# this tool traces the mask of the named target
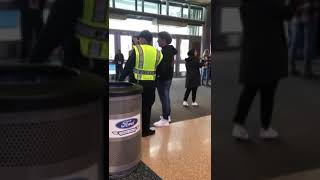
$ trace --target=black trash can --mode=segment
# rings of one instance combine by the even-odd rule
[[[142,134],[141,127],[141,94],[143,90],[142,86],[135,84],[124,82],[109,82],[109,177],[111,179],[125,176],[129,174],[136,168],[141,159],[141,138]]]
[[[0,70],[0,170],[1,179],[8,180],[64,180],[73,179],[102,180],[102,166],[101,162],[102,147],[103,99],[106,90],[104,80],[94,75],[87,73],[78,73],[62,67],[41,65],[1,65]]]

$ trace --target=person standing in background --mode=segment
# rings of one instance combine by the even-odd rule
[[[159,121],[154,123],[154,126],[159,127],[169,126],[169,122],[171,121],[171,111],[170,92],[170,88],[172,83],[174,68],[174,57],[177,53],[177,50],[171,45],[172,39],[171,35],[167,32],[161,32],[159,33],[158,34],[158,43],[159,45],[162,49],[163,59],[159,65],[157,69],[157,88],[159,96],[162,106],[162,116],[160,116],[160,120]]]
[[[129,71],[129,76],[128,74],[129,82],[132,83],[136,83],[136,80],[135,80],[133,71],[131,71],[128,69],[126,69],[130,66],[127,66],[128,61],[127,61],[124,68],[124,71]],[[132,39],[132,48],[129,52],[129,56],[130,58],[131,54],[134,50],[134,46],[138,45],[140,44],[139,39],[139,37],[137,36],[133,36]]]
[[[236,139],[247,140],[249,137],[248,133],[245,127],[245,121],[255,96],[259,91],[261,98],[260,97],[261,109],[261,122],[260,137],[264,139],[273,139],[278,137],[278,133],[271,126],[271,122],[274,104],[274,100],[278,84],[280,80],[288,76],[288,52],[287,41],[285,35],[284,23],[286,19],[289,20],[292,16],[293,11],[291,6],[286,6],[283,0],[261,0],[257,1],[243,0],[240,7],[240,15],[243,29],[240,62],[240,82],[243,86],[243,90],[242,90],[233,121],[234,123],[232,134]]]
[[[289,60],[291,64],[291,73],[294,75],[299,75],[300,73],[296,67],[297,51],[301,42],[300,40],[303,39],[303,43],[304,51],[303,49],[304,65],[304,76],[308,78],[312,78],[316,77],[312,70],[312,60],[315,54],[315,50],[316,38],[319,21],[319,0],[292,0],[295,11],[294,16],[291,23],[291,36],[292,38],[290,42],[289,55]]]
[[[124,58],[123,53],[122,55],[120,48],[117,52],[116,56],[115,54],[115,58],[114,62],[116,66],[116,80],[118,80],[120,75],[123,70]]]
[[[204,64],[202,68],[201,81],[201,85],[205,85],[207,86],[209,85],[208,81],[209,83],[209,71],[210,71],[209,67],[210,59],[209,60],[210,53],[208,49],[205,49],[203,53],[203,54],[202,58],[205,63]],[[206,83],[202,82],[205,80]]]
[[[24,62],[31,52],[31,48],[33,47],[34,41],[32,40],[37,40],[39,36],[41,29],[43,26],[43,11],[47,0],[17,0],[16,2],[18,5],[20,11],[21,27],[22,44],[21,47],[21,58],[23,62]]]
[[[200,62],[199,63],[198,53],[195,49],[191,49],[188,53],[188,58],[185,59],[186,63],[186,72],[187,70],[186,79],[186,85],[185,83],[186,91],[184,97],[183,106],[188,107],[189,105],[187,101],[190,93],[192,90],[192,106],[196,106],[200,105],[196,102],[196,96],[198,87],[201,85],[201,78],[200,69],[203,65],[205,63],[204,61]]]

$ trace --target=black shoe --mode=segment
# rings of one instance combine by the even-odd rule
[[[150,136],[155,134],[155,130],[148,129],[150,130],[144,131],[142,133],[142,137],[145,137]]]

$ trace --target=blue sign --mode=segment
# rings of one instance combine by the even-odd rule
[[[116,124],[116,127],[122,129],[127,129],[132,127],[136,125],[138,121],[138,120],[134,118],[135,119],[130,119],[122,121]]]

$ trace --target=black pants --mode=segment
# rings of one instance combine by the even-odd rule
[[[278,81],[272,83],[264,85],[245,85],[241,94],[237,107],[236,116],[235,114],[234,122],[238,124],[243,125],[245,124],[245,120],[247,116],[250,109],[252,103],[257,92],[259,91],[261,97],[260,99],[261,107],[261,112],[260,112],[262,127],[266,129],[269,128],[271,121],[274,104],[274,98],[278,83]]]
[[[21,58],[24,59],[28,57],[31,52],[31,51],[33,44],[33,40],[36,40],[38,37],[40,33],[41,29],[43,25],[43,18],[41,10],[26,10],[22,12],[21,13],[21,25],[22,41]]]
[[[184,96],[184,101],[187,101],[188,98],[191,91],[192,91],[192,102],[195,102],[196,101],[197,87],[193,88],[187,88]]]
[[[137,83],[141,85],[143,87],[142,100],[142,133],[146,132],[148,131],[150,127],[150,123],[151,113],[152,107],[155,101],[155,91],[156,85],[154,81],[138,81]]]
[[[121,65],[116,65],[116,80],[118,80],[123,70],[123,66]]]

